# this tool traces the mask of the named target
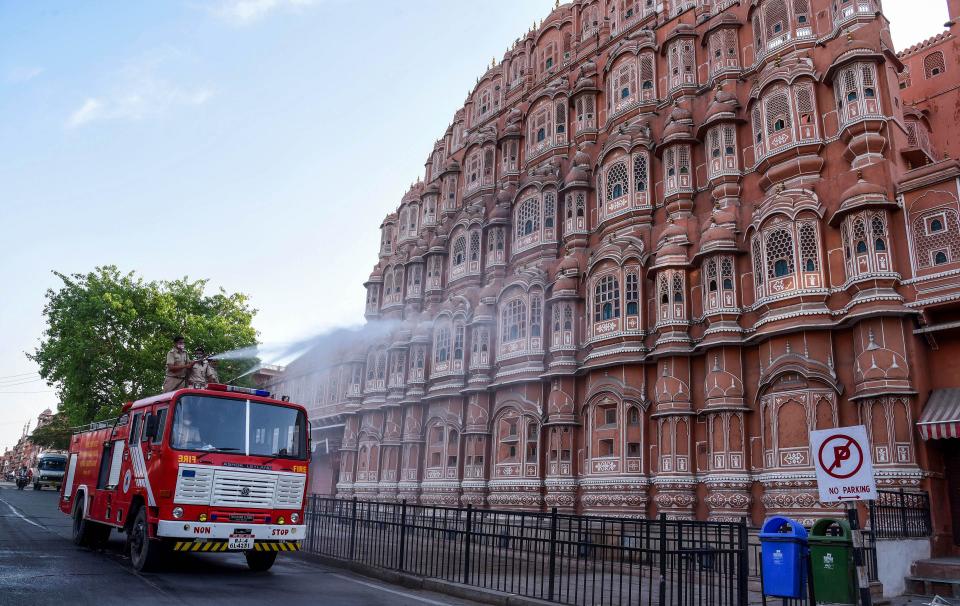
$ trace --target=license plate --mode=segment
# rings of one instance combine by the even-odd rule
[[[227,546],[228,550],[251,550],[254,546],[254,537],[251,535],[230,535]]]

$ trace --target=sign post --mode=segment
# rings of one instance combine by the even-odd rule
[[[814,462],[819,493],[821,502],[844,502],[852,535],[860,601],[863,606],[872,606],[872,601],[869,588],[869,578],[863,546],[863,533],[860,526],[857,505],[858,501],[875,500],[877,495],[869,442],[865,426],[858,426],[812,431],[810,435],[811,454]]]

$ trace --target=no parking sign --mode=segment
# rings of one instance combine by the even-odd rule
[[[873,472],[870,446],[865,426],[859,425],[849,427],[812,431],[810,435],[811,453],[815,468],[821,502],[868,500],[876,499],[876,485]]]

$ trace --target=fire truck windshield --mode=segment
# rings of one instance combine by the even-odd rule
[[[306,422],[302,412],[294,408],[251,401],[207,396],[185,395],[178,400],[175,410],[170,444],[173,449],[213,452],[226,452],[250,455],[300,459],[306,458]]]

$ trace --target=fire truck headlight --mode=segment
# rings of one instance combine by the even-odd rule
[[[207,520],[207,514],[205,513],[201,513],[199,516],[199,521],[202,522],[206,522]]]
[[[285,524],[285,518],[282,516],[280,516],[277,521],[279,525],[281,525]]]
[[[290,517],[291,523],[295,524],[299,522],[300,517],[298,513],[294,512],[295,513],[292,513]]]
[[[179,519],[183,517],[184,512],[182,508],[180,507],[176,507],[172,510],[172,514],[174,518]]]

